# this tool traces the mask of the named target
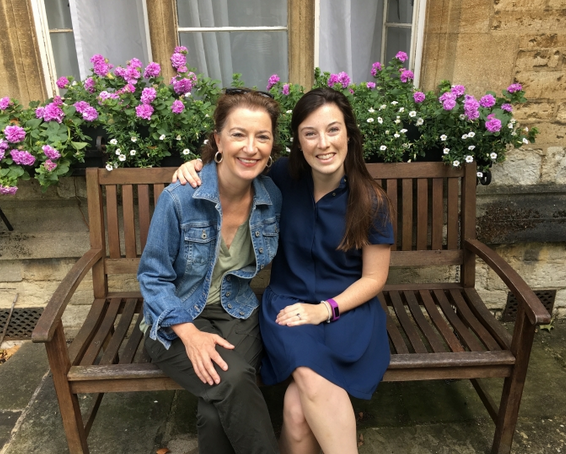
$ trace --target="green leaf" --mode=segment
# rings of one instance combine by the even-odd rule
[[[88,146],[89,144],[86,142],[75,142],[71,141],[71,145],[74,149],[78,151]]]

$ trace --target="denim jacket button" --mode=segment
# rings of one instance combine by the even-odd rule
[[[256,237],[259,237],[260,236],[260,232],[258,231],[256,231],[255,234]]]
[[[228,292],[224,295],[227,297],[228,297],[232,294],[229,292]]]
[[[263,269],[264,267],[263,263],[261,266],[260,264],[260,269]]]
[[[260,253],[263,253],[263,248],[260,247],[259,250]]]
[[[197,310],[198,310],[198,306],[196,305],[194,305],[194,309]]]
[[[226,279],[228,281],[232,280],[231,279],[231,276],[227,276]]]
[[[232,305],[230,304],[228,304],[228,308],[232,309]]]
[[[201,239],[206,239],[207,237],[206,231],[205,233],[203,230],[201,237],[203,238]]]
[[[244,316],[244,312],[242,311],[241,311],[238,313],[242,316]]]

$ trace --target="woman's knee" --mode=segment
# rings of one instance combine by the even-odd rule
[[[320,395],[322,388],[329,382],[324,378],[313,370],[307,367],[299,367],[293,371],[293,378],[302,395],[310,399],[313,399]]]

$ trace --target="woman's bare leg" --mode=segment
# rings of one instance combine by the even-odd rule
[[[283,424],[279,441],[279,446],[281,454],[320,454],[320,447],[305,418],[297,386],[294,382],[291,382],[286,391],[284,399]]]
[[[302,413],[309,427],[325,454],[357,454],[356,425],[355,416],[349,396],[345,390],[334,384],[307,367],[299,367],[293,373],[294,382],[300,399]]]

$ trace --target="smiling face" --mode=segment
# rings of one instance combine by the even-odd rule
[[[217,166],[219,179],[228,184],[237,184],[243,181],[249,182],[259,175],[265,168],[273,146],[274,141],[271,118],[264,109],[252,110],[245,108],[236,108],[229,113],[221,131],[214,134],[218,150],[222,153],[223,159]]]
[[[334,177],[340,179],[344,174],[344,164],[348,151],[348,136],[343,114],[336,104],[327,103],[312,112],[298,127],[299,142],[305,159],[311,168],[314,177],[320,176],[325,178]]]

